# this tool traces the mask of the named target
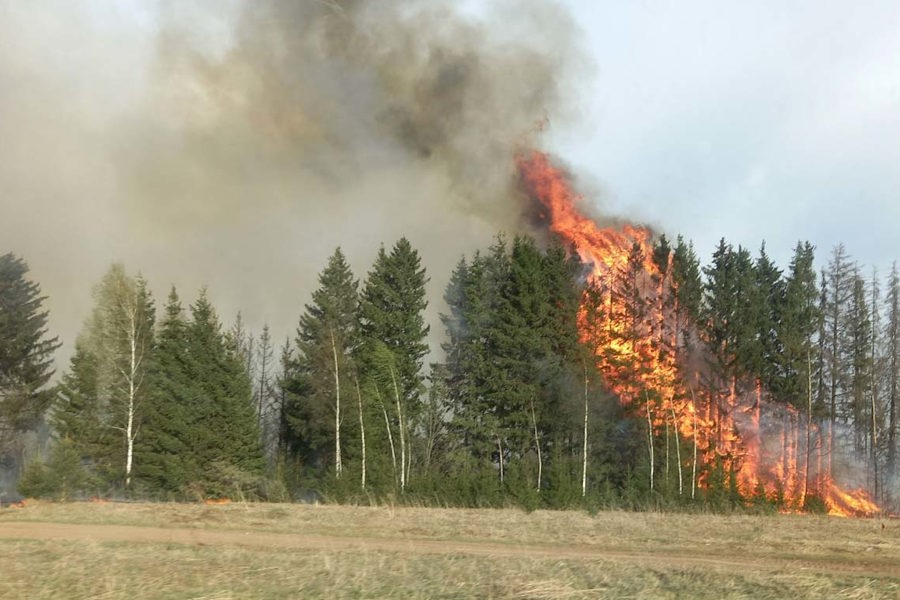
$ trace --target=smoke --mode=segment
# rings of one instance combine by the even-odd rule
[[[6,150],[0,169],[3,247],[24,256],[49,299],[52,327],[71,343],[90,309],[90,287],[113,261],[123,260],[131,271],[142,271],[160,299],[173,283],[188,301],[203,284],[227,320],[240,308],[251,326],[268,321],[276,332],[290,333],[328,256],[340,244],[362,278],[381,243],[390,246],[403,234],[420,250],[431,277],[432,322],[448,273],[460,255],[487,244],[498,230],[515,231],[525,227],[512,158],[548,117],[561,128],[578,116],[575,85],[590,73],[569,16],[555,2],[510,0],[480,5],[445,0],[277,0],[214,2],[111,3],[91,8],[61,1],[36,3],[0,2],[0,131]]]

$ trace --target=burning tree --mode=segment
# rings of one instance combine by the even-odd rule
[[[813,332],[800,329],[799,339],[789,340],[787,363],[777,322],[790,288],[793,318],[810,317],[809,274],[803,267],[811,258],[811,247],[801,247],[787,287],[763,248],[755,262],[747,250],[720,243],[705,274],[701,300],[696,258],[680,239],[675,250],[646,228],[629,224],[604,228],[578,210],[581,197],[572,190],[565,172],[551,164],[546,154],[534,151],[520,154],[516,160],[525,192],[540,203],[542,219],[550,230],[590,267],[578,317],[580,336],[594,351],[594,362],[605,383],[636,418],[646,421],[651,489],[658,469],[654,453],[658,438],[665,438],[665,473],[675,464],[679,493],[686,494],[685,471],[690,471],[690,492],[712,486],[725,473],[742,497],[772,500],[789,509],[803,509],[815,496],[823,501],[831,514],[872,514],[879,510],[863,491],[845,492],[833,481],[837,463],[814,420],[810,344]],[[780,391],[791,401],[779,403],[774,391]],[[672,437],[675,442],[674,461],[669,450]],[[683,443],[689,444],[690,453],[681,453]]]

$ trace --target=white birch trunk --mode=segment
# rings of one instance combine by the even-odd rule
[[[587,469],[588,463],[588,383],[587,368],[585,365],[584,388],[584,403],[583,426],[583,447],[582,476],[582,497],[586,496]]]
[[[362,398],[358,376],[355,380],[358,402],[359,418],[361,438],[361,487],[364,491],[366,487],[366,472],[367,468],[366,451],[366,443],[365,426],[363,412]]]
[[[389,370],[391,377],[394,390],[396,407],[398,416],[398,426],[400,437],[400,486],[401,492],[405,490],[407,470],[406,461],[406,446],[405,425],[403,416],[399,389],[393,367],[389,365]]]
[[[670,408],[673,421],[676,446],[676,454],[678,469],[678,473],[679,495],[682,495],[683,491],[683,485],[682,462],[680,448],[680,440],[677,420],[674,408]]]
[[[534,437],[538,460],[537,491],[541,492],[542,474],[542,453],[534,406],[534,399],[532,395],[531,402],[531,414],[533,426]]]
[[[649,480],[651,493],[654,489],[654,468],[655,470],[654,459],[653,430],[649,398],[647,398],[646,409],[648,424],[648,441],[650,464],[650,471]]]
[[[693,421],[692,425],[693,449],[692,472],[691,479],[691,495],[692,501],[695,497],[696,487],[697,454],[698,445],[697,440],[697,422],[696,411],[697,409],[693,389],[691,386],[692,408],[692,415]]]
[[[130,354],[128,384],[128,395],[127,418],[125,435],[126,439],[126,471],[125,484],[126,488],[130,488],[133,462],[133,453],[135,437],[134,421],[135,417],[136,391],[137,393],[136,380],[138,367],[137,332],[136,306],[132,306],[129,312],[129,338]]]
[[[384,404],[382,401],[382,408],[385,421],[387,435],[391,452],[392,463],[392,467],[395,484],[397,480],[397,462],[395,446],[387,412]]]
[[[342,473],[341,446],[340,439],[341,413],[340,390],[340,373],[338,355],[335,337],[333,329],[329,330],[332,349],[334,366],[335,394],[335,477],[340,480]]]
[[[497,438],[499,465],[500,484],[503,485],[504,479],[504,465],[502,449],[502,442],[499,436]]]

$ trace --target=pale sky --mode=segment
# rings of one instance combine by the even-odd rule
[[[809,240],[818,247],[817,258],[821,267],[834,244],[844,242],[850,255],[868,267],[877,266],[884,272],[900,253],[900,3],[893,1],[786,1],[724,2],[712,0],[650,1],[565,0],[584,35],[584,43],[596,63],[596,76],[582,102],[584,127],[556,133],[555,145],[577,171],[602,183],[608,209],[652,223],[669,234],[681,233],[694,240],[702,259],[707,262],[719,237],[756,250],[765,238],[769,252],[785,267],[797,239]]]

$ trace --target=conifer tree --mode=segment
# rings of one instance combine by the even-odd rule
[[[395,418],[399,441],[400,469],[399,485],[404,489],[409,479],[412,462],[412,436],[423,407],[421,399],[424,388],[423,359],[428,350],[426,339],[429,329],[424,320],[424,311],[427,306],[425,287],[428,280],[419,255],[406,238],[401,238],[388,253],[380,249],[360,295],[359,314],[361,349],[360,357],[366,377],[382,381],[391,380],[391,387],[379,393],[398,399]],[[391,353],[391,358],[383,356],[385,351]]]
[[[358,285],[340,248],[337,248],[319,277],[319,288],[313,292],[311,304],[306,305],[306,312],[301,316],[296,339],[296,359],[287,383],[289,405],[285,409],[288,422],[289,443],[305,466],[321,471],[332,466],[334,478],[341,479],[344,464],[344,450],[347,442],[342,435],[346,412],[352,407],[355,389],[353,375],[356,368],[354,357],[359,345],[357,308],[358,304]]]
[[[242,358],[235,347],[228,343],[215,312],[204,291],[190,309],[190,320],[185,320],[181,304],[173,288],[166,307],[153,368],[153,390],[147,417],[147,432],[141,450],[144,465],[139,472],[151,487],[178,496],[220,497],[252,492],[264,470],[264,462],[249,376]]]
[[[187,323],[179,296],[174,287],[170,291],[157,337],[157,341],[150,370],[150,395],[146,407],[144,436],[138,441],[136,473],[149,493],[160,492],[176,496],[185,493],[188,486],[196,476],[198,470],[196,458],[192,452],[191,440],[196,422],[192,404],[191,377],[189,362]]]
[[[892,493],[898,478],[898,418],[900,418],[900,372],[900,276],[895,262],[892,266],[888,280],[887,293],[887,318],[885,334],[885,388],[886,422],[887,452],[885,472],[885,489]],[[890,501],[896,501],[896,498],[889,498]]]
[[[11,253],[0,256],[0,450],[18,432],[32,428],[38,423],[54,398],[47,386],[54,372],[52,365],[53,354],[60,345],[57,337],[49,337],[47,326],[48,313],[42,309],[44,300],[39,285],[27,279],[28,267],[25,261]]]
[[[785,285],[784,307],[778,326],[782,352],[780,359],[776,359],[779,370],[778,381],[772,386],[779,400],[807,411],[812,409],[811,402],[813,391],[810,386],[814,379],[813,368],[818,363],[816,339],[821,315],[818,303],[818,291],[816,273],[814,266],[814,247],[808,242],[802,243],[798,242],[794,251]]]
[[[63,375],[57,389],[57,395],[50,414],[50,422],[52,429],[58,438],[70,440],[71,449],[76,453],[105,479],[112,479],[110,470],[113,431],[103,425],[100,414],[98,371],[97,357],[95,353],[89,350],[82,335],[76,341],[75,348],[68,371]]]

